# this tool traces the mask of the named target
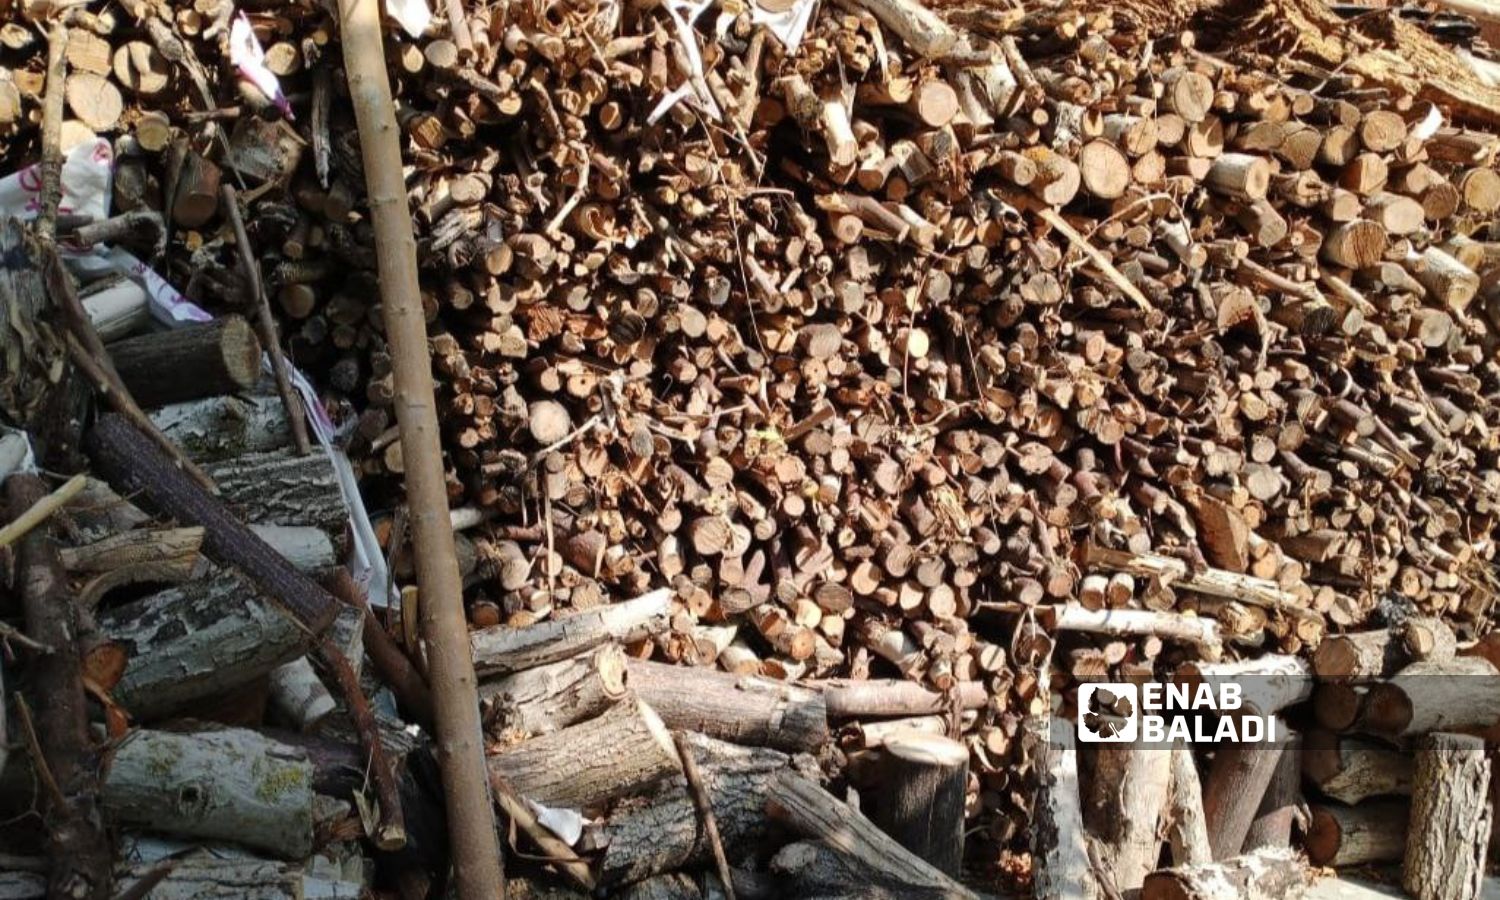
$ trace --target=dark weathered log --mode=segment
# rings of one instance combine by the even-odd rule
[[[648,787],[680,767],[670,734],[652,708],[639,701],[625,700],[591,720],[525,742],[488,758],[489,769],[505,777],[523,797],[550,806],[593,807]]]
[[[223,395],[171,404],[149,411],[148,415],[167,437],[179,445],[193,460],[206,461],[232,458],[248,453],[270,452],[290,445],[291,435],[285,410],[277,397],[264,395],[237,396]]]
[[[189,734],[137,729],[115,746],[109,755],[104,777],[104,805],[112,820],[120,824],[203,841],[229,841],[269,852],[288,859],[303,859],[311,853],[313,842],[313,767],[304,754],[249,730],[229,729]]]
[[[676,667],[633,659],[628,666],[629,685],[643,701],[655,709],[669,728],[693,731],[733,743],[759,745],[787,751],[812,751],[828,741],[827,709],[822,693],[757,677],[743,677],[699,667]]]
[[[341,536],[346,528],[347,516],[337,478],[328,457],[321,453],[299,456],[288,450],[258,454],[250,454],[206,464],[204,468],[217,484],[224,503],[247,523],[314,526]]]
[[[1489,791],[1491,772],[1484,742],[1476,737],[1435,732],[1424,739],[1417,751],[1410,824],[1404,855],[1402,885],[1415,900],[1472,900],[1480,896],[1492,821]]]
[[[863,879],[899,885],[909,891],[929,892],[938,897],[973,900],[975,894],[908,851],[882,832],[862,814],[845,805],[814,783],[799,775],[788,772],[782,774],[767,797],[767,807],[774,819],[784,823],[797,833],[825,844],[843,855]]]
[[[881,790],[870,813],[871,820],[908,850],[950,876],[958,876],[962,865],[964,844],[964,817],[969,755],[963,743],[942,736],[904,733],[887,740],[883,747]]]
[[[15,563],[26,637],[49,650],[30,660],[28,692],[36,723],[25,722],[27,730],[34,728],[34,752],[39,752],[48,771],[50,790],[43,793],[43,808],[49,858],[47,880],[49,895],[82,898],[105,898],[111,895],[110,845],[100,813],[100,783],[91,759],[93,752],[80,656],[80,610],[69,593],[66,577],[48,527],[44,522],[20,538]],[[48,489],[37,475],[19,472],[6,479],[6,518],[13,521],[48,496]]]
[[[1405,852],[1410,805],[1404,800],[1375,800],[1351,807],[1336,804],[1314,805],[1310,810],[1311,821],[1304,839],[1305,848],[1313,864],[1338,867],[1400,860]]]
[[[1039,754],[1039,774],[1031,842],[1035,862],[1033,875],[1037,897],[1075,897],[1085,900],[1101,896],[1090,862],[1083,822],[1081,790],[1073,722],[1050,717],[1034,717],[1028,721],[1028,736],[1035,752]]]
[[[248,322],[237,316],[226,316],[208,324],[144,335],[113,343],[109,348],[110,356],[120,376],[138,403],[144,407],[154,407],[218,395],[250,392],[261,376],[261,346]]]
[[[667,776],[649,796],[624,802],[605,822],[586,831],[584,848],[601,850],[599,869],[601,883],[608,884],[630,881],[696,864],[706,863],[710,857],[685,780],[680,773]],[[787,755],[761,748],[745,748],[689,734],[726,851],[732,864],[753,854],[770,827],[763,805],[778,775],[790,763]]]
[[[476,671],[483,675],[516,671],[565,659],[612,639],[626,641],[635,640],[665,628],[672,592],[663,588],[623,603],[618,603],[520,628],[497,626],[474,632],[470,637]]]
[[[1265,849],[1256,852],[1206,864],[1162,870],[1149,875],[1141,891],[1141,900],[1279,900],[1300,895],[1302,886],[1310,879],[1304,861],[1295,851],[1288,849]]]

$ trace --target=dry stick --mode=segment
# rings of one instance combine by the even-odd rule
[[[308,632],[323,661],[336,677],[352,716],[363,748],[369,754],[380,807],[380,821],[375,838],[381,849],[397,849],[406,841],[402,813],[393,773],[386,763],[377,727],[349,663],[328,640],[319,638],[337,616],[339,603],[229,512],[221,503],[187,478],[127,420],[117,415],[104,415],[87,437],[86,448],[99,470],[121,494],[140,493],[164,514],[204,529],[203,552],[217,563],[239,569]]]
[[[725,895],[730,900],[736,900],[731,871],[721,840],[715,815],[695,759],[691,745],[683,732],[675,731],[673,737],[682,765],[683,773],[689,788],[689,793],[702,824],[703,832],[712,852]]]
[[[174,871],[180,860],[173,858],[168,858],[155,864],[127,887],[116,894],[113,900],[142,900],[146,897],[163,881]]]
[[[347,568],[340,567],[332,581],[330,592],[347,604],[363,610],[363,636],[365,649],[381,678],[391,689],[403,710],[419,724],[430,728],[433,714],[431,694],[426,683],[411,661],[376,619],[363,594],[356,587]]]
[[[299,455],[309,454],[311,448],[301,404],[291,384],[286,361],[280,345],[276,325],[238,205],[236,192],[232,185],[224,184],[220,190],[235,236],[237,249],[242,269],[249,283],[257,308],[257,321],[259,336],[263,347],[270,356],[278,394],[287,414],[296,450]]]
[[[86,476],[79,474],[40,500],[0,530],[0,547],[5,547],[26,534],[49,517],[80,492],[87,483]]]
[[[60,20],[51,25],[48,34],[49,47],[42,127],[42,143],[40,209],[35,226],[38,237],[48,243],[55,237],[57,209],[61,198],[61,128],[64,115],[65,83],[67,64],[65,55],[68,41],[68,31]]]
[[[1057,212],[1049,208],[1042,208],[1037,211],[1038,216],[1063,233],[1075,247],[1085,254],[1100,270],[1109,282],[1145,311],[1152,311],[1154,307],[1139,289],[1124,276],[1112,263],[1107,256],[1096,248]]]
[[[548,857],[547,862],[587,892],[592,893],[596,885],[596,880],[588,863],[581,859],[570,846],[553,834],[546,826],[542,825],[525,799],[520,796],[503,775],[493,771],[490,776],[490,783],[501,811],[530,838]]]
[[[424,313],[419,289],[414,235],[403,175],[398,129],[386,66],[379,0],[339,0],[340,25],[349,90],[355,113],[375,234],[383,315],[393,360],[396,414],[400,429],[420,595],[422,632],[428,646],[428,665],[454,868],[459,896],[465,900],[494,900],[505,896],[505,883],[485,760],[477,691],[462,600],[462,584],[449,516]]]

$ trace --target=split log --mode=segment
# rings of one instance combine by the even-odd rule
[[[1204,809],[1209,828],[1210,846],[1216,861],[1228,860],[1239,853],[1267,787],[1275,772],[1285,743],[1269,741],[1223,744],[1218,747],[1204,785]],[[1287,725],[1277,718],[1274,723],[1277,735],[1285,731]]]
[[[1412,737],[1435,731],[1490,727],[1500,721],[1500,673],[1486,660],[1476,657],[1458,657],[1450,660],[1435,660],[1411,664],[1387,682],[1371,686],[1364,705],[1359,726],[1386,737]]]
[[[881,791],[871,812],[871,820],[908,850],[946,874],[956,877],[961,871],[964,845],[964,820],[969,754],[964,744],[946,737],[908,733],[888,739],[883,746]]]
[[[1074,724],[1065,720],[1048,716],[1028,718],[1028,734],[1034,752],[1038,754],[1038,780],[1031,833],[1031,846],[1034,862],[1033,877],[1038,897],[1074,897],[1084,900],[1100,897],[1100,892],[1090,861],[1084,828]]]
[[[185,734],[141,729],[131,732],[112,750],[105,768],[103,802],[113,822],[195,840],[235,842],[289,859],[303,859],[313,851],[313,768],[304,754],[245,729],[231,729]]]
[[[277,396],[255,395],[244,397],[223,395],[169,405],[150,411],[148,415],[169,439],[178,444],[190,458],[203,462],[228,459],[247,454],[275,451],[291,445],[291,433],[285,408]]]
[[[252,327],[240,316],[225,316],[209,324],[149,334],[117,342],[109,346],[110,356],[120,376],[135,399],[142,407],[155,407],[217,395],[249,392],[259,380],[261,373],[261,347]]]
[[[941,713],[952,708],[952,700],[947,694],[934,691],[914,682],[889,680],[812,682],[807,685],[815,689],[821,687],[829,718],[894,717]],[[977,709],[985,706],[988,696],[984,683],[972,682],[959,682],[956,688],[958,705],[962,709]]]
[[[485,722],[497,722],[504,729],[533,734],[550,733],[597,716],[627,695],[625,654],[618,645],[606,644],[571,658],[514,673],[479,684],[479,695],[486,705]]]
[[[1113,875],[1115,890],[1125,893],[1138,889],[1147,875],[1156,868],[1164,831],[1159,825],[1166,813],[1171,789],[1172,754],[1159,746],[1138,741],[1127,743],[1105,743],[1097,746],[1091,781],[1084,799],[1084,821],[1090,833],[1100,841],[1100,853],[1104,867]]]
[[[753,676],[737,676],[701,667],[680,667],[633,659],[628,666],[630,688],[657,713],[670,729],[699,732],[707,736],[735,743],[770,747],[791,752],[817,750],[828,741],[828,715],[824,696],[819,692]]]
[[[336,535],[343,535],[348,517],[333,466],[325,454],[317,453],[301,456],[290,450],[259,454],[247,454],[234,458],[206,464],[205,469],[218,486],[224,503],[249,523],[317,527]]]
[[[1417,751],[1409,832],[1403,861],[1402,886],[1416,900],[1474,900],[1480,896],[1492,821],[1489,798],[1490,764],[1483,741],[1473,736],[1435,733],[1428,735]]]
[[[126,650],[129,664],[111,696],[134,715],[147,721],[169,715],[186,702],[223,693],[268,673],[307,650],[306,635],[242,575],[222,571],[212,577],[195,581],[99,613],[98,622],[100,633]]]
[[[1171,748],[1171,791],[1168,810],[1169,822],[1167,833],[1173,861],[1176,866],[1191,866],[1212,862],[1200,777],[1191,746],[1184,742],[1176,742]]]
[[[610,640],[617,640],[628,643],[665,630],[672,594],[671,590],[659,589],[633,599],[519,628],[496,626],[475,631],[470,638],[476,671],[483,675],[513,672],[565,659]]]
[[[543,805],[567,807],[594,807],[648,787],[680,767],[671,736],[657,714],[641,701],[624,700],[594,719],[545,735],[539,736],[489,757],[490,771],[506,778],[520,795]]]
[[[1162,870],[1149,875],[1140,893],[1141,900],[1279,900],[1283,898],[1300,896],[1308,877],[1304,860],[1291,849],[1266,849],[1241,856],[1206,864]]]
[[[650,797],[625,801],[604,823],[587,828],[582,848],[600,852],[599,871],[601,884],[613,884],[631,881],[709,861],[710,853],[685,779],[680,772],[668,775]],[[752,855],[769,830],[764,810],[765,800],[779,773],[789,765],[789,757],[774,750],[742,747],[688,734],[725,849],[733,863]]]
[[[29,690],[36,721],[25,721],[32,753],[38,753],[50,774],[43,807],[48,855],[47,883],[49,895],[91,899],[111,896],[110,846],[100,808],[100,782],[91,760],[93,750],[88,721],[88,711],[79,639],[82,612],[68,592],[66,578],[47,523],[41,523],[19,538],[13,565],[28,638],[48,650],[31,660]],[[37,474],[15,473],[5,480],[5,504],[11,523],[48,497],[48,489]]]
[[[1406,848],[1409,805],[1406,801],[1378,800],[1351,807],[1333,804],[1315,805],[1310,809],[1311,821],[1303,844],[1314,865],[1339,867],[1401,860]]]
[[[882,832],[862,814],[842,803],[816,784],[797,774],[783,772],[765,800],[771,816],[797,833],[820,842],[842,854],[861,875],[858,883],[869,881],[898,885],[909,891],[922,892],[953,900],[974,900],[975,894],[913,854]]]
[[[1302,798],[1300,789],[1303,749],[1302,736],[1296,732],[1288,730],[1277,738],[1284,746],[1242,846],[1242,852],[1248,853],[1264,848],[1290,847],[1293,826]]]
[[[1231,662],[1211,663],[1188,662],[1179,667],[1173,677],[1174,681],[1196,688],[1199,684],[1208,684],[1216,689],[1227,684],[1237,685],[1241,691],[1243,713],[1261,716],[1275,715],[1285,708],[1305,701],[1312,696],[1314,685],[1312,667],[1302,657],[1280,654],[1268,654],[1261,657]]]
[[[1350,805],[1358,804],[1370,797],[1385,795],[1410,795],[1412,791],[1413,762],[1410,756],[1377,743],[1344,736],[1322,730],[1312,730],[1305,735],[1303,750],[1302,769],[1304,777],[1324,795]]]

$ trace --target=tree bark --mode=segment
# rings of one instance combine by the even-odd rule
[[[246,454],[271,452],[291,445],[291,433],[285,408],[277,397],[264,395],[239,396],[221,395],[162,406],[147,413],[169,439],[178,444],[191,459],[204,462],[234,458]]]
[[[1409,807],[1406,800],[1375,800],[1351,807],[1336,804],[1316,805],[1311,808],[1311,822],[1303,844],[1314,865],[1338,867],[1401,860],[1406,849]]]
[[[303,753],[242,728],[187,734],[139,729],[130,733],[112,750],[105,768],[104,805],[113,822],[194,840],[234,842],[288,859],[303,859],[313,851],[313,767]]]
[[[249,323],[239,316],[226,316],[206,324],[143,335],[116,342],[109,347],[109,354],[123,382],[141,407],[154,407],[194,400],[209,396],[251,392],[260,377],[262,347]]]
[[[1209,842],[1200,777],[1191,746],[1180,741],[1171,748],[1172,787],[1169,808],[1170,823],[1167,832],[1174,864],[1178,866],[1190,866],[1212,862],[1212,852]]]
[[[891,738],[884,744],[882,788],[872,807],[871,818],[879,827],[906,848],[944,873],[956,877],[961,871],[964,846],[964,816],[969,756],[964,744],[946,737],[918,734],[908,734]]]
[[[487,705],[485,720],[497,722],[504,729],[536,734],[550,733],[597,716],[627,695],[625,654],[618,645],[606,644],[571,658],[521,671],[479,684],[480,699]]]
[[[1343,736],[1320,729],[1308,732],[1305,737],[1301,764],[1304,778],[1326,796],[1347,804],[1357,804],[1369,797],[1384,795],[1410,795],[1412,791],[1413,763],[1410,756],[1374,742]]]
[[[593,807],[646,788],[680,767],[670,734],[655,712],[643,702],[627,700],[618,704],[596,718],[547,735],[539,736],[490,757],[488,768],[506,778],[523,797],[548,806]]]
[[[475,668],[482,675],[514,672],[565,659],[610,640],[631,641],[665,629],[672,591],[660,589],[626,602],[609,604],[590,610],[519,628],[495,626],[474,632],[470,640]]]
[[[1034,809],[1031,846],[1034,862],[1035,897],[1066,897],[1087,900],[1101,896],[1090,862],[1082,817],[1082,802],[1073,722],[1050,717],[1032,717],[1028,722],[1029,736],[1038,759],[1038,783]]]
[[[908,891],[924,891],[943,898],[974,900],[975,894],[908,851],[878,829],[865,816],[842,803],[813,782],[791,772],[784,772],[768,795],[767,806],[773,818],[786,824],[795,832],[823,843],[842,854],[865,880],[898,885]]]
[[[1126,894],[1140,887],[1145,876],[1155,868],[1160,852],[1162,833],[1159,824],[1167,808],[1171,784],[1171,754],[1166,748],[1137,741],[1130,743],[1110,743],[1098,745],[1084,812],[1085,823],[1090,833],[1100,840],[1104,867],[1114,875],[1116,890]]]
[[[1473,736],[1435,733],[1426,738],[1417,752],[1410,824],[1403,865],[1402,887],[1417,900],[1474,900],[1480,895],[1492,822],[1489,794],[1490,764],[1483,741]]]
[[[109,898],[111,891],[111,847],[99,809],[100,783],[90,758],[93,752],[77,635],[80,631],[79,610],[69,592],[66,577],[46,522],[21,537],[16,548],[15,568],[28,637],[52,649],[33,658],[27,666],[38,750],[50,772],[58,793],[48,792],[43,803],[49,861],[47,880],[50,896],[85,898]],[[19,472],[6,479],[6,507],[12,521],[49,494],[39,476]]]
[[[346,528],[348,516],[331,462],[323,453],[300,456],[289,450],[260,454],[247,454],[232,459],[206,464],[204,468],[218,485],[223,502],[247,523],[318,527],[340,537]]]
[[[669,728],[697,732],[734,743],[764,746],[787,751],[816,750],[828,741],[827,707],[822,693],[767,679],[736,676],[701,667],[680,667],[633,659],[628,665],[629,684],[639,697],[658,713]]]
[[[1303,859],[1291,849],[1266,849],[1214,863],[1161,870],[1149,876],[1141,892],[1141,900],[1279,900],[1283,898],[1299,896],[1308,876]]]
[[[1242,846],[1242,851],[1248,853],[1259,849],[1290,846],[1292,829],[1298,807],[1302,800],[1300,788],[1302,749],[1303,743],[1301,735],[1288,729],[1279,743],[1283,743],[1283,749]]]
[[[1216,861],[1225,860],[1238,855],[1285,746],[1281,742],[1256,742],[1219,745],[1204,786],[1204,808],[1209,827],[1210,846]],[[1284,722],[1276,719],[1276,730],[1279,735],[1287,728]]]

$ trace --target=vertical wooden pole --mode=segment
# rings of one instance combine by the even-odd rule
[[[375,230],[383,313],[394,369],[396,415],[400,430],[421,606],[421,630],[428,647],[429,672],[454,868],[460,896],[466,900],[504,898],[504,877],[485,765],[476,684],[462,605],[461,584],[447,502],[425,322],[419,290],[415,244],[403,177],[399,135],[385,61],[379,0],[339,0],[345,66],[359,133],[370,209]]]

